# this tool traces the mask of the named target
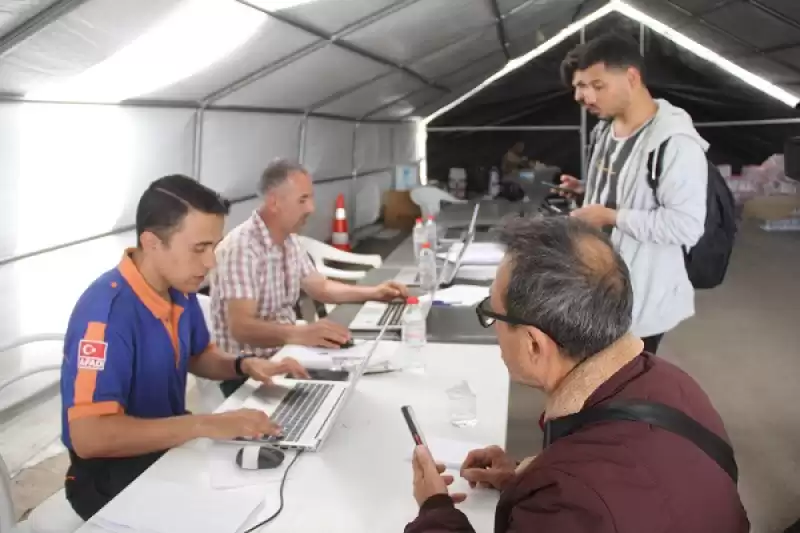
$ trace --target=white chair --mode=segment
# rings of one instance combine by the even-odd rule
[[[347,271],[333,268],[326,265],[325,260],[357,265],[370,266],[378,269],[382,263],[381,257],[376,254],[357,254],[343,251],[306,236],[298,236],[302,247],[309,255],[317,270],[326,277],[346,281],[356,281],[361,279],[365,276],[366,272],[362,270],[354,271]]]
[[[202,409],[204,413],[212,413],[224,402],[225,398],[219,386],[219,382],[195,376],[193,376],[202,405]],[[197,293],[197,299],[203,313],[206,324],[213,337],[213,331],[211,313],[211,297]]]
[[[6,464],[0,456],[0,533],[28,533],[31,531],[30,524],[27,520],[16,524],[14,506],[12,498],[11,489],[12,485]]]
[[[14,509],[11,494],[11,480],[5,463],[0,456],[0,533],[74,533],[84,522],[74,511],[66,498],[63,487],[31,512],[28,519],[18,524],[14,523]],[[16,348],[36,342],[51,341],[63,341],[64,336],[60,334],[42,334],[22,337],[6,345],[0,347],[0,354]],[[45,372],[60,371],[61,364],[50,364],[27,370],[5,381],[0,384],[0,392],[11,385],[31,376]]]
[[[463,204],[468,201],[457,198],[446,191],[430,186],[422,186],[412,190],[410,194],[411,199],[420,209],[424,218],[431,216],[436,217],[440,211],[442,202]]]

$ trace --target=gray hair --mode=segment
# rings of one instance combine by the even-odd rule
[[[531,324],[545,332],[561,347],[567,356],[580,361],[608,347],[628,332],[632,322],[633,295],[628,268],[604,233],[575,218],[554,216],[533,218],[515,218],[503,228],[500,239],[506,246],[510,258],[511,271],[505,297],[506,312],[509,316]]]
[[[300,164],[284,158],[278,158],[271,161],[260,177],[258,193],[263,195],[286,182],[290,174],[297,172],[308,174],[307,169]]]

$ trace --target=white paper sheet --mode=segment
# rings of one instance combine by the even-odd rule
[[[141,476],[125,490],[126,497],[114,499],[91,520],[104,529],[115,532],[158,533],[195,533],[203,531],[218,533],[235,533],[264,501],[266,491],[260,487],[243,489],[218,491],[195,484],[182,484],[156,479],[151,476]]]
[[[227,489],[258,485],[262,486],[269,483],[280,482],[288,465],[292,462],[295,452],[286,451],[283,463],[275,469],[249,470],[241,468],[236,462],[236,456],[242,445],[222,443],[212,443],[208,449],[209,473],[211,487],[215,489]],[[247,446],[259,447],[259,444],[248,444]]]
[[[430,451],[435,461],[444,464],[448,470],[459,470],[470,451],[487,447],[488,445],[465,441],[435,437],[426,439]],[[408,456],[409,461],[412,459],[413,447]]]
[[[497,265],[466,265],[459,268],[456,277],[461,280],[484,281],[490,281],[495,279],[497,275]]]
[[[372,341],[357,340],[355,347],[343,349],[333,349],[293,345],[286,345],[274,356],[273,361],[279,361],[285,357],[292,357],[307,369],[318,370],[336,369],[349,364],[356,364],[368,355],[373,345]],[[374,354],[365,373],[382,372],[399,368],[391,354],[378,352]]]
[[[306,368],[319,370],[326,369],[330,369],[339,366],[341,361],[345,362],[349,360],[356,361],[362,360],[367,354],[372,344],[362,342],[350,348],[340,349],[333,349],[312,347],[297,345],[286,345],[276,353],[273,359],[275,361],[279,361],[286,357],[293,358]]]
[[[461,265],[498,265],[502,260],[505,254],[505,247],[501,244],[486,242],[477,243],[473,242],[468,247],[462,259]],[[436,254],[439,258],[453,262],[456,260],[463,244],[461,243],[455,243],[448,252]]]
[[[435,297],[437,301],[456,306],[471,306],[477,304],[489,295],[489,287],[484,287],[472,285],[454,285],[445,289],[438,290]]]

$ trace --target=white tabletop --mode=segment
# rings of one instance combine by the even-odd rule
[[[424,373],[402,371],[364,376],[320,451],[303,453],[289,472],[284,492],[285,506],[279,517],[258,531],[275,531],[343,533],[386,531],[399,531],[417,515],[417,505],[412,496],[412,468],[409,460],[413,442],[399,408],[407,404],[414,407],[423,432],[428,439],[439,437],[484,444],[505,444],[507,418],[508,376],[497,346],[429,344],[422,350],[426,365]],[[230,446],[201,439],[170,451],[138,479],[160,479],[182,484],[210,486],[209,453],[221,446]],[[455,490],[469,493],[468,500],[460,505],[478,531],[492,531],[498,493],[485,489],[471,490],[456,474]],[[445,391],[465,379],[477,397],[478,425],[470,428],[457,428],[449,423],[449,401]],[[244,530],[274,513],[278,509],[279,484],[274,475],[263,483],[265,503],[239,531]],[[246,399],[257,385],[249,382],[221,405],[220,410],[234,408]],[[395,354],[401,344],[384,340],[375,356]],[[169,512],[169,505],[142,501],[141,496],[129,504],[137,507],[157,505]],[[79,533],[98,533],[105,530],[90,521]],[[115,501],[126,498],[127,489]],[[285,466],[293,457],[287,454]]]

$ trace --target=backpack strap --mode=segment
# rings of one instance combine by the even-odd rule
[[[723,439],[681,411],[659,403],[640,400],[616,400],[571,415],[546,422],[544,434],[544,447],[548,446],[560,438],[568,436],[584,426],[598,422],[618,420],[643,422],[681,436],[693,443],[704,452],[724,470],[736,485],[738,481],[738,469],[732,447]]]
[[[666,149],[666,145],[670,138],[667,138],[654,150],[648,154],[647,163],[647,181],[653,193],[656,204],[660,205],[657,195],[657,191],[660,180],[660,176],[663,171],[664,160],[664,156]],[[653,164],[655,158],[655,168]]]

